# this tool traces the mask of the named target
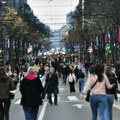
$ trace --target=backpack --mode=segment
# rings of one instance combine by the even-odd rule
[[[72,74],[69,74],[68,78],[68,82],[73,82],[74,78]]]

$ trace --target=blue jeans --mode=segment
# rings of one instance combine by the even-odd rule
[[[29,107],[23,106],[23,108],[25,115],[26,120],[37,120],[37,117],[39,106],[33,107]]]
[[[67,75],[65,74],[63,74],[63,83],[66,84]]]
[[[105,113],[104,115],[107,104],[107,99],[106,95],[98,94],[94,94],[90,96],[90,102],[92,113],[92,120],[97,120],[97,116],[98,112],[99,109],[99,114],[100,120],[105,120]]]
[[[107,95],[107,98],[108,104],[105,111],[105,120],[112,120],[112,111],[114,100],[114,95]]]
[[[83,78],[79,78],[79,87],[79,91],[82,92],[84,87],[84,78],[81,82],[80,79],[81,79]]]

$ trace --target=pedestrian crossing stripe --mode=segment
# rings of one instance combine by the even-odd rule
[[[120,94],[116,95],[120,98]]]
[[[20,98],[19,100],[14,103],[15,104],[20,104],[21,100]],[[58,97],[58,102],[60,102],[60,97]],[[52,101],[54,101],[54,97],[52,97]]]
[[[61,101],[59,95],[58,97],[58,102],[71,102],[78,101],[76,102],[81,101],[75,96],[67,96],[68,100],[69,101]],[[15,104],[20,104],[21,100],[20,98],[19,100],[14,103]],[[54,101],[54,97],[52,97],[52,101]]]
[[[60,97],[58,97],[58,102],[60,102]],[[54,101],[54,97],[52,97],[52,101]]]
[[[79,99],[75,96],[68,96],[68,99],[71,101],[79,101]]]
[[[59,88],[59,92],[60,90],[61,92],[65,90],[64,88]]]
[[[21,100],[20,98],[17,102],[14,103],[16,104],[20,104]]]
[[[58,95],[58,102],[67,102],[71,101],[69,102],[75,101],[79,101],[79,99],[75,96],[67,96],[67,97],[69,101],[60,101],[60,97]],[[18,100],[14,103],[15,105],[20,104],[21,100],[20,98],[19,100]],[[52,101],[54,101],[54,97],[52,97]]]

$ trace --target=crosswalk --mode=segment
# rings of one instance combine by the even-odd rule
[[[76,96],[58,96],[58,102],[62,102],[60,103],[65,102],[79,102],[81,100]],[[18,105],[19,105],[21,101],[20,97],[18,100],[17,98],[13,104]],[[54,101],[54,97],[52,97],[52,101]],[[47,101],[46,98],[45,101]]]
[[[81,102],[81,101],[78,96],[73,95],[69,95],[65,96],[67,95],[61,95],[63,96],[59,95],[58,98],[58,103],[68,103],[77,102]],[[21,100],[19,96],[19,99],[17,98],[14,100],[13,105],[20,105]],[[116,102],[118,103],[115,102],[114,104],[114,108],[115,107],[119,109],[120,109],[120,103]],[[44,102],[48,102],[47,98],[46,100],[45,98]],[[118,96],[119,100],[120,98],[120,93]],[[54,101],[54,97],[52,97],[52,101]]]

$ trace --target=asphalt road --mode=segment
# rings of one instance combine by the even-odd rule
[[[85,102],[86,101],[82,100],[79,99],[78,84],[76,84],[76,93],[70,93],[69,90],[68,83],[67,85],[63,85],[61,82],[59,89],[60,92],[58,98],[58,105],[56,106],[50,106],[47,99],[45,99],[43,104],[39,109],[38,120],[91,120],[91,112],[90,108],[89,103]],[[10,120],[25,120],[24,113],[22,107],[19,103],[20,103],[20,98],[21,96],[18,89],[16,92],[16,94],[15,98],[16,99],[12,100],[12,103],[10,111]],[[119,120],[120,115],[120,102],[116,102],[114,106],[115,106],[113,110],[113,120]]]

